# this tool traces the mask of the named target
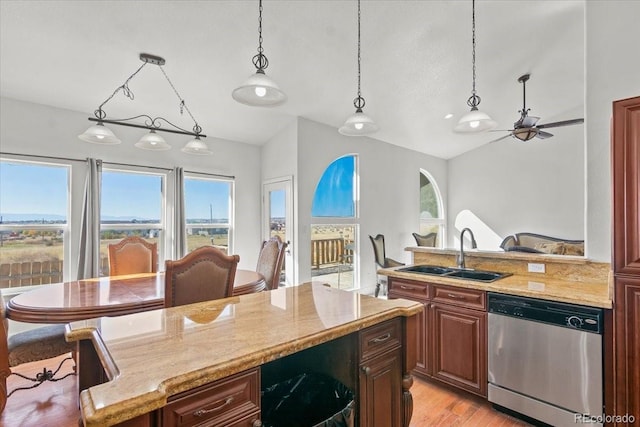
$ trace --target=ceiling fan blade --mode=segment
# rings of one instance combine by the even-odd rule
[[[544,139],[549,138],[553,136],[553,134],[549,133],[544,131],[538,130],[538,132],[536,136],[541,139]]]
[[[489,132],[511,132],[514,130],[512,129],[493,129],[491,130],[487,131]]]
[[[580,118],[578,119],[574,119],[568,120],[549,123],[543,124],[537,126],[538,129],[557,127],[566,126],[583,123],[584,122],[584,118]]]
[[[488,144],[500,141],[509,137],[513,135],[512,134],[510,131],[510,133],[506,135],[501,137],[488,142]]]
[[[521,124],[519,125],[522,127],[531,127],[535,126],[535,125],[540,118],[539,117],[531,116],[525,116],[523,119]]]

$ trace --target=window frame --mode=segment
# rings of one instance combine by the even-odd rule
[[[138,230],[142,228],[147,229],[158,230],[158,235],[157,239],[158,247],[158,271],[163,271],[166,251],[166,240],[168,235],[167,222],[167,205],[168,207],[167,193],[168,171],[164,169],[149,167],[141,167],[126,165],[115,164],[105,167],[105,161],[101,171],[100,208],[100,240],[102,243],[102,232],[110,230]],[[158,223],[131,223],[133,222],[103,224],[102,213],[103,181],[102,179],[104,172],[129,174],[136,175],[148,175],[160,177],[161,182],[160,201],[160,218]]]
[[[317,188],[328,167],[338,160],[347,157],[354,157],[354,163],[353,204],[354,202],[354,215],[349,217],[321,216],[319,217],[311,215],[310,229],[319,226],[354,227],[354,243],[353,258],[352,262],[353,266],[353,290],[357,290],[361,288],[360,277],[360,183],[360,156],[356,153],[348,153],[337,157],[327,164],[317,182],[312,201],[311,211],[313,208],[313,202]]]
[[[183,195],[185,208],[185,230],[187,233],[187,240],[188,238],[188,230],[195,228],[209,229],[218,228],[226,228],[228,237],[227,248],[227,253],[231,254],[235,253],[234,247],[235,215],[235,179],[215,176],[210,176],[205,174],[201,174],[193,172],[184,172],[184,185],[186,188],[186,181],[190,179],[195,180],[221,182],[229,183],[229,199],[228,203],[229,207],[228,218],[228,223],[198,224],[191,224],[187,223],[186,210],[187,201],[186,196],[186,191],[183,191]]]
[[[52,167],[66,169],[66,220],[64,224],[7,224],[0,221],[0,232],[10,231],[21,231],[27,229],[41,231],[62,231],[63,248],[62,250],[63,254],[62,274],[62,280],[66,282],[71,275],[72,268],[71,261],[71,249],[72,245],[71,238],[72,198],[71,187],[73,178],[72,175],[73,168],[71,162],[56,161],[38,156],[31,156],[27,159],[17,156],[3,154],[0,158],[0,163],[18,163],[31,166]],[[37,284],[35,285],[14,286],[6,288],[0,288],[1,294],[9,297],[42,286],[46,286],[46,284]]]
[[[446,222],[445,207],[443,201],[442,195],[436,180],[431,173],[424,169],[420,168],[419,173],[424,176],[431,184],[435,193],[438,211],[438,218],[433,218],[423,219],[421,213],[420,208],[419,210],[418,215],[419,232],[422,234],[423,227],[427,227],[438,226],[440,232],[436,247],[441,249],[445,247],[446,239],[446,233],[447,229]],[[421,187],[419,183],[418,193],[420,198]],[[419,199],[419,208],[423,200]]]

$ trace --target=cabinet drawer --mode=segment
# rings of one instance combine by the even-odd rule
[[[400,319],[394,319],[366,329],[360,332],[360,350],[361,360],[363,360],[381,353],[395,347],[400,346],[401,342],[401,324]]]
[[[259,372],[256,368],[197,388],[170,398],[169,402],[162,410],[163,425],[186,427],[195,426],[229,426],[251,413],[259,413],[260,407],[260,389]]]
[[[393,278],[390,278],[388,288],[389,292],[399,296],[408,298],[414,300],[416,299],[421,300],[427,300],[429,295],[429,284],[422,282],[405,280]]]
[[[439,285],[432,285],[433,290],[432,301],[437,302],[464,307],[472,308],[486,311],[486,292],[484,291],[465,288],[452,287]]]

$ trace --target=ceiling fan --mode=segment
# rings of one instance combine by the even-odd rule
[[[544,129],[579,124],[584,122],[584,118],[580,118],[543,124],[537,124],[539,117],[529,116],[528,113],[530,109],[526,108],[526,82],[530,79],[530,74],[525,74],[518,78],[518,82],[522,83],[523,89],[523,108],[520,110],[521,116],[514,124],[513,129],[509,130],[500,130],[509,132],[509,134],[489,142],[496,142],[511,136],[523,142],[529,141],[535,137],[542,139],[548,138],[554,135],[543,130]]]

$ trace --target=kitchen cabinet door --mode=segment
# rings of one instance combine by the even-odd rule
[[[433,352],[432,365],[432,375],[439,380],[481,396],[486,397],[487,391],[486,329],[486,313],[474,310],[438,303],[431,303],[432,323],[432,348]]]
[[[361,364],[360,369],[360,427],[402,427],[402,406],[401,402],[402,390],[402,353],[400,348],[379,355]]]

